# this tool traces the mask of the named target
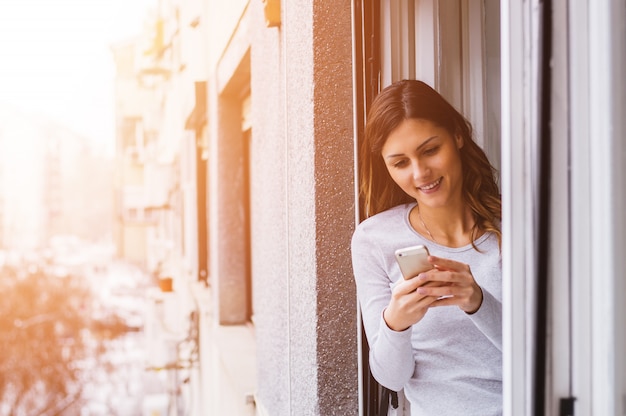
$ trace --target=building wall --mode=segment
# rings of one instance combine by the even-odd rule
[[[215,69],[232,40],[232,35],[241,21],[241,17],[244,13],[250,2],[247,0],[232,0],[227,2],[212,0],[207,0],[207,20],[210,33],[208,37],[208,64],[210,69]]]
[[[349,251],[350,239],[354,224],[354,146],[352,124],[351,1],[325,2],[301,1],[281,3],[281,28],[264,27],[262,4],[252,3],[252,59],[251,63],[253,124],[252,145],[252,207],[252,267],[254,283],[259,379],[258,404],[272,414],[297,414],[346,415],[358,413],[356,318],[356,305]]]
[[[281,49],[284,39],[283,28],[268,28],[264,25],[262,6],[253,7],[255,24],[251,34],[253,41],[251,53],[252,81],[252,122],[253,126],[251,152],[253,156],[252,173],[254,180],[251,198],[256,209],[252,211],[252,256],[254,287],[255,326],[257,342],[258,376],[259,380],[257,406],[270,414],[289,414],[291,398],[290,385],[292,374],[290,370],[291,356],[308,357],[305,350],[294,351],[291,343],[289,314],[295,310],[292,304],[289,274],[290,255],[288,233],[292,220],[288,207],[288,166],[286,158],[288,145],[286,130],[288,120],[285,97],[286,85],[285,50]],[[306,262],[299,261],[300,270],[307,270]],[[262,380],[274,380],[263,384]],[[312,339],[315,332],[310,332]]]
[[[211,280],[219,325],[244,324],[249,314],[243,289],[247,266],[252,277],[253,308],[257,355],[257,407],[270,414],[349,414],[358,411],[357,397],[356,306],[349,257],[349,242],[354,222],[350,4],[346,1],[326,7],[314,7],[311,1],[282,4],[283,25],[279,28],[265,28],[262,3],[250,1],[232,25],[222,51],[218,41],[211,43],[210,56],[219,57],[209,63],[209,195]],[[241,127],[244,101],[249,93],[251,100],[250,174],[244,173],[245,137]],[[250,213],[246,218],[245,182],[249,176]],[[250,254],[246,253],[245,241],[247,220],[249,224]],[[225,23],[234,12],[223,14]]]
[[[311,0],[282,1],[281,26],[266,27],[263,1],[231,1],[205,0],[202,7],[187,1],[160,3],[165,37],[172,40],[159,64],[172,59],[170,78],[160,80],[158,100],[163,106],[155,115],[157,154],[160,163],[181,163],[181,172],[188,171],[187,158],[179,154],[185,121],[191,110],[193,82],[207,80],[207,124],[193,127],[205,130],[207,141],[200,143],[207,158],[207,204],[209,251],[208,297],[180,297],[182,303],[198,303],[200,311],[200,338],[209,342],[202,343],[200,387],[202,409],[250,409],[250,394],[254,397],[258,414],[279,415],[358,415],[356,298],[350,262],[350,240],[354,226],[354,142],[352,126],[351,1],[315,2]],[[185,238],[172,238],[172,253],[187,253],[184,242],[193,236],[184,221],[157,222],[159,227],[179,227]],[[207,38],[186,41],[187,25],[196,12],[201,13],[196,30]],[[194,78],[207,62],[204,80]],[[187,68],[194,68],[194,77],[187,78]],[[124,176],[122,183],[128,185],[132,178]],[[188,217],[194,215],[183,206]],[[183,197],[183,205],[192,199]]]

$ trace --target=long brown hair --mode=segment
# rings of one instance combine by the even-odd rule
[[[501,243],[501,232],[499,226],[501,222],[501,200],[494,167],[490,163],[485,153],[473,139],[472,125],[459,112],[438,93],[424,82],[413,80],[401,80],[387,87],[374,99],[368,114],[360,156],[360,190],[366,218],[400,204],[416,201],[404,192],[392,179],[385,165],[381,154],[382,148],[390,133],[406,119],[421,119],[428,120],[445,129],[452,135],[459,135],[463,138],[464,144],[460,152],[463,176],[463,198],[470,207],[474,216],[475,224],[472,230],[472,242],[479,233],[487,231],[495,233]]]

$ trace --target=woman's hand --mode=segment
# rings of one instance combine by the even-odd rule
[[[469,265],[448,259],[433,256],[429,256],[428,260],[434,267],[435,269],[419,274],[415,280],[422,284],[416,291],[423,296],[437,299],[429,303],[429,307],[446,306],[455,305],[468,314],[473,314],[480,308],[483,298],[482,290],[473,277]],[[423,284],[427,282],[433,282],[426,285]]]
[[[437,300],[437,296],[430,296],[417,292],[419,287],[425,285],[429,285],[430,283],[422,281],[417,277],[407,280],[403,280],[394,287],[392,291],[391,301],[383,313],[383,317],[389,328],[396,331],[402,331],[408,328],[422,319],[431,305]]]

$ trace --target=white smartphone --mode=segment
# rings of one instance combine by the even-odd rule
[[[423,245],[413,246],[399,249],[395,251],[395,257],[402,273],[404,279],[410,279],[416,276],[420,273],[429,270],[433,267],[427,260],[429,253],[428,248]]]

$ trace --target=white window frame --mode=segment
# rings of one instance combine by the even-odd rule
[[[572,193],[573,225],[578,234],[573,240],[573,301],[574,305],[572,317],[574,321],[573,364],[574,369],[573,382],[576,400],[576,414],[623,415],[626,410],[626,363],[623,357],[626,346],[626,328],[624,302],[626,295],[624,272],[626,265],[624,251],[626,236],[624,209],[626,205],[624,136],[626,132],[624,116],[626,109],[623,75],[626,65],[626,57],[622,46],[626,40],[626,8],[623,2],[597,2],[590,6],[583,2],[572,4],[570,8],[571,59],[572,121]]]
[[[587,3],[571,3],[554,5],[554,43],[570,45],[567,51],[553,50],[552,117],[552,205],[550,259],[549,365],[546,398],[546,414],[556,414],[560,398],[574,396],[575,415],[622,415],[625,411],[626,361],[623,356],[626,345],[626,313],[623,300],[626,296],[626,283],[624,278],[626,233],[624,210],[626,206],[625,128],[626,97],[622,78],[626,65],[626,53],[623,49],[626,33],[624,3],[600,2],[591,7]],[[533,320],[534,316],[533,252],[536,193],[533,188],[538,161],[532,151],[536,126],[532,104],[536,102],[538,0],[528,2],[522,0],[502,3],[503,225],[503,249],[504,395],[505,415],[532,415]]]
[[[531,203],[533,193],[531,172],[536,168],[531,165],[532,138],[535,120],[530,111],[533,93],[530,80],[526,79],[532,73],[530,60],[524,58],[530,56],[529,5],[520,1],[502,2],[501,17],[502,67],[501,75],[502,87],[502,207],[503,308],[503,398],[505,415],[532,415],[532,339],[535,284],[528,276],[533,276],[534,262],[534,208]]]

